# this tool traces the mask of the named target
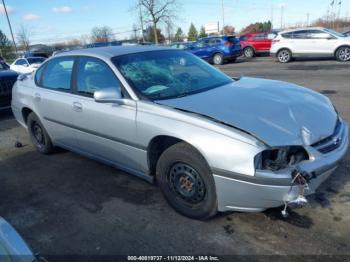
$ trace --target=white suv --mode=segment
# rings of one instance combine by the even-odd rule
[[[333,57],[343,62],[350,61],[350,38],[342,34],[332,30],[324,28],[304,28],[298,29],[280,32],[276,38],[272,41],[272,45],[270,50],[271,56],[276,56],[279,62],[284,63],[290,62],[294,57]]]

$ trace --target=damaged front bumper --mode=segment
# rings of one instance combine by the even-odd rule
[[[216,169],[213,170],[216,187],[216,191],[218,200],[218,211],[229,211],[229,210],[248,212],[259,212],[269,208],[282,206],[289,203],[294,204],[300,195],[300,185],[293,183],[292,173],[296,169],[288,168],[280,171],[256,170],[255,176],[249,176]],[[331,152],[325,154],[321,153],[315,148],[311,146],[305,149],[312,154],[312,158],[302,162],[298,165],[298,169],[311,175],[311,178],[303,193],[305,195],[313,194],[318,187],[328,178],[337,167],[339,162],[346,153],[349,145],[349,130],[347,124],[343,121],[343,130],[341,143],[339,147]]]

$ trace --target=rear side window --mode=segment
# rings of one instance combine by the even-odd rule
[[[282,37],[288,39],[292,39],[293,37],[293,32],[288,32],[290,33],[286,33],[282,34]]]
[[[307,30],[302,30],[300,31],[295,31],[293,34],[293,38],[296,39],[309,39],[310,37],[309,31]]]
[[[254,38],[254,40],[262,40],[267,38],[267,35],[265,34],[256,34]]]
[[[228,41],[232,43],[236,43],[238,40],[235,36],[231,36],[227,38]],[[245,40],[240,40],[243,41]],[[248,39],[248,36],[247,37]]]
[[[89,57],[83,57],[79,59],[77,75],[77,92],[80,94],[92,96],[94,92],[100,89],[107,88],[120,88],[121,85],[113,72],[109,67],[109,66],[102,61],[101,60]]]
[[[74,61],[74,57],[64,57],[60,58],[54,59],[48,62],[45,68],[42,79],[42,86],[46,88],[57,90],[68,91],[70,90],[72,73]]]

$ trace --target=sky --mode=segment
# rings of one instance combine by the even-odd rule
[[[111,27],[116,38],[120,40],[130,36],[134,24],[139,25],[138,13],[132,10],[138,0],[18,0],[5,0],[15,36],[22,24],[31,32],[31,43],[53,43],[79,37],[84,34],[90,34],[92,28],[96,26],[107,26]],[[218,22],[222,23],[222,1],[223,1],[225,23],[234,26],[237,32],[243,27],[253,22],[272,20],[275,28],[279,28],[281,24],[281,12],[283,8],[283,22],[284,26],[292,25],[296,23],[306,23],[308,14],[310,22],[326,14],[332,0],[182,0],[178,0],[180,8],[177,13],[178,17],[174,24],[180,26],[186,34],[192,21],[197,28],[208,23]],[[0,4],[0,29],[10,38],[10,34],[2,5]],[[340,15],[350,17],[350,0],[343,0]],[[340,0],[335,0],[334,11],[338,14],[338,4]]]

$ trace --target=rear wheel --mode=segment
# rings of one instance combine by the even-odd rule
[[[245,57],[247,58],[251,58],[255,56],[255,52],[253,48],[251,47],[248,47],[244,48],[243,52]]]
[[[178,212],[188,217],[198,219],[207,219],[216,214],[217,208],[217,203],[214,179],[209,167],[204,159],[197,150],[185,143],[181,142],[174,145],[167,149],[160,157],[157,164],[156,173],[157,181],[162,192],[169,204]]]
[[[350,47],[346,47],[348,46],[344,47],[341,47],[337,50],[336,55],[337,60],[342,62],[346,62],[350,61]]]
[[[214,54],[214,55],[212,60],[215,65],[222,65],[224,62],[224,57],[221,53],[218,53]]]
[[[27,122],[28,131],[30,135],[30,137],[34,145],[39,152],[45,154],[49,154],[53,152],[54,150],[53,144],[44,127],[37,116],[36,116],[33,112],[28,115]]]
[[[277,54],[277,58],[280,63],[287,63],[291,61],[292,60],[292,56],[291,52],[287,49],[284,49],[280,50]]]

